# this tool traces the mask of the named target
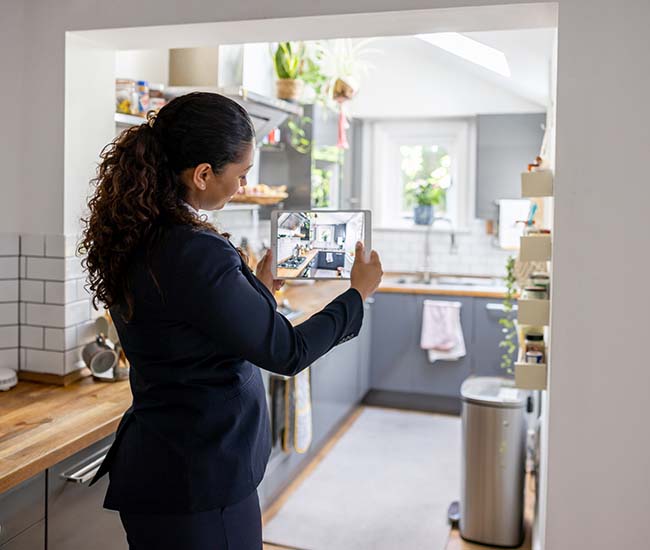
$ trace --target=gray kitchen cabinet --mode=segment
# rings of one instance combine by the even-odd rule
[[[476,217],[482,219],[497,219],[498,210],[495,201],[502,199],[521,199],[520,173],[526,170],[528,164],[534,161],[540,150],[544,132],[543,127],[546,117],[544,113],[478,115],[477,120],[477,174]]]
[[[312,415],[312,445],[305,455],[294,452],[283,453],[279,444],[274,447],[266,470],[264,479],[258,489],[262,508],[268,505],[291,481],[302,466],[312,459],[318,450],[346,416],[356,407],[369,388],[372,309],[372,299],[364,304],[364,321],[358,337],[338,345],[311,365]]]
[[[0,546],[0,550],[34,550],[45,549],[45,520],[40,520],[40,521],[28,528],[24,531]]]
[[[108,476],[103,477],[91,487],[87,486],[114,438],[114,434],[99,441],[47,470],[48,487],[47,492],[47,550],[67,550],[88,547],[91,540],[93,550],[126,550],[128,546],[118,512],[107,510],[102,507],[108,483]]]
[[[503,336],[502,327],[499,322],[505,315],[501,309],[502,301],[498,299],[474,298],[474,324],[475,340],[473,352],[474,356],[473,363],[473,374],[481,376],[511,376],[500,366],[501,362],[502,348],[498,348]]]
[[[6,544],[25,533],[31,527],[45,519],[45,490],[46,486],[45,473],[43,472],[0,494],[0,547],[4,549]],[[33,548],[44,548],[44,536],[40,545]],[[33,532],[30,537],[34,537]]]
[[[360,357],[359,358],[357,400],[360,401],[370,389],[370,369],[372,338],[373,307],[374,298],[370,297],[364,304],[364,318],[362,327],[358,336]]]
[[[475,353],[473,347],[474,336],[473,323],[473,298],[469,297],[416,295],[416,307],[417,313],[415,327],[417,346],[410,349],[403,359],[410,364],[411,375],[410,382],[412,392],[452,398],[460,397],[460,387],[463,381],[472,374],[472,363]],[[466,349],[466,355],[457,360],[449,361],[438,360],[433,363],[429,362],[427,352],[421,349],[419,345],[422,322],[422,316],[423,302],[427,299],[442,301],[461,302],[461,322]]]
[[[407,355],[412,358],[419,346],[419,334],[415,328],[421,324],[421,312],[418,312],[416,295],[406,293],[402,294],[392,293],[376,293],[373,308],[373,316],[371,342],[370,377],[370,385],[372,389],[379,390],[410,392],[413,388],[411,381],[412,364],[406,359]]]

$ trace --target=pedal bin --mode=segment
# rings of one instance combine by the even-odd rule
[[[523,542],[524,534],[523,524],[526,440],[526,424],[525,411],[527,392],[514,388],[512,380],[496,377],[473,377],[465,380],[461,387],[462,411],[462,459],[460,515],[460,534],[464,539],[483,544],[510,547],[517,547]]]

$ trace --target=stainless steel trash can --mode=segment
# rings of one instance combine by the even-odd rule
[[[527,393],[513,387],[512,381],[496,377],[476,377],[466,379],[461,387],[463,460],[461,476],[460,533],[463,538],[477,543],[510,547],[519,546],[523,541],[523,514],[524,500],[526,428],[525,409]]]

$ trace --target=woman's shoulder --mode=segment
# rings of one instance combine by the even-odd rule
[[[221,256],[230,257],[238,257],[237,251],[230,241],[224,236],[215,231],[207,229],[193,227],[189,225],[178,224],[169,228],[166,236],[164,248],[173,253],[174,257],[180,260],[190,260],[194,258],[200,261],[207,255],[212,255],[217,253]]]

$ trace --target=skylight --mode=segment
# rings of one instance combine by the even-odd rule
[[[444,33],[421,34],[416,35],[416,37],[442,49],[503,76],[510,77],[511,73],[505,54],[501,51],[481,43],[456,32],[442,32]]]

